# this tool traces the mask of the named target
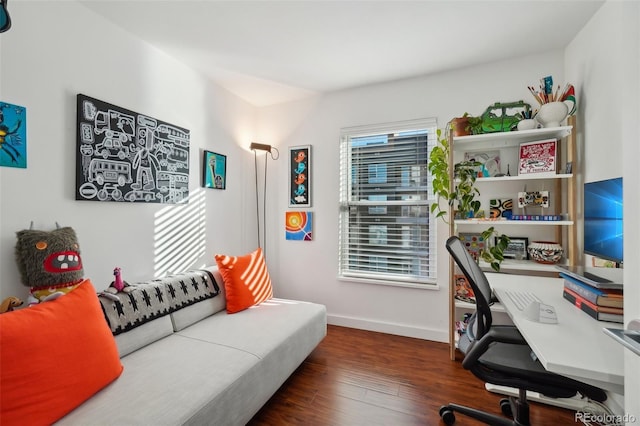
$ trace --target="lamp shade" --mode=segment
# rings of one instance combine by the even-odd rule
[[[253,150],[260,150],[264,151],[271,152],[271,145],[252,142],[250,146],[250,149]]]

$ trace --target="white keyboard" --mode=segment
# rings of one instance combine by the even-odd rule
[[[501,290],[505,295],[510,298],[510,299],[517,308],[517,309],[521,311],[525,309],[528,305],[535,301],[542,303],[542,301],[534,294],[530,292],[517,291]]]

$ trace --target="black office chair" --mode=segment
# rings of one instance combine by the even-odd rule
[[[519,396],[500,400],[501,411],[514,420],[451,403],[440,408],[440,415],[446,425],[452,425],[455,421],[454,411],[493,425],[530,425],[529,408],[526,391],[533,391],[552,398],[570,398],[579,393],[592,400],[603,402],[607,398],[605,392],[599,388],[547,371],[537,359],[521,334],[515,326],[492,326],[492,317],[490,307],[492,292],[487,278],[458,237],[452,236],[446,241],[446,248],[472,287],[476,301],[476,311],[470,319],[465,333],[461,336],[458,347],[465,355],[462,363],[463,367],[485,382],[519,389]]]

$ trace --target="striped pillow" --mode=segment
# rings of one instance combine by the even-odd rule
[[[215,255],[215,259],[223,279],[225,287],[226,303],[226,311],[231,314],[238,312],[260,303],[273,297],[271,282],[267,269],[262,250],[259,248],[252,253],[242,256]]]

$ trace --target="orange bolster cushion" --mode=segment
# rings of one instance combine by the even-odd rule
[[[226,299],[226,309],[228,313],[235,313],[243,310],[260,303],[273,297],[271,281],[267,269],[262,250],[259,248],[252,253],[242,256],[215,255],[215,259],[224,282]]]
[[[107,324],[94,288],[88,278],[71,292],[54,300],[0,315],[0,424],[4,426],[31,424],[50,424],[60,419],[119,376],[123,370],[114,338]]]

